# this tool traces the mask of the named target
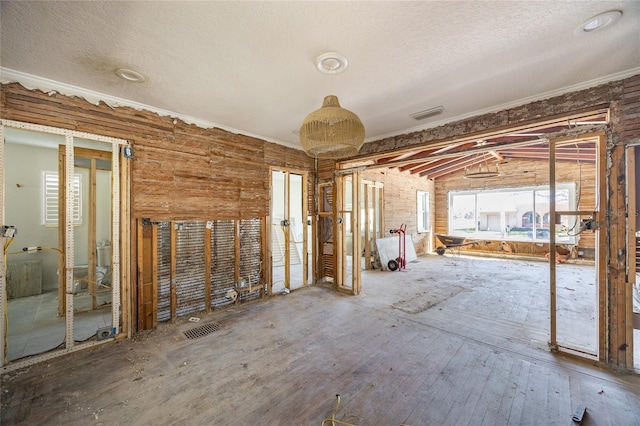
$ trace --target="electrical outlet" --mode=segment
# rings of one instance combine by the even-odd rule
[[[10,226],[6,225],[2,227],[2,236],[5,238],[14,238],[17,234],[17,228],[14,227],[16,226]]]

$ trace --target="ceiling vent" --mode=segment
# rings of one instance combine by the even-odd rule
[[[430,109],[411,114],[410,115],[414,120],[419,121],[441,114],[444,110],[443,106],[439,106]]]

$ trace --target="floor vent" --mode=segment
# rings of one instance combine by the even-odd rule
[[[220,326],[213,323],[209,323],[184,332],[185,336],[189,339],[194,339],[199,338],[220,330]]]

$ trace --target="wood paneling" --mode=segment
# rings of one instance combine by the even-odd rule
[[[396,169],[362,171],[362,178],[384,184],[383,195],[383,217],[386,228],[382,229],[385,236],[389,236],[389,229],[399,228],[403,223],[407,225],[406,234],[412,238],[416,253],[426,253],[429,249],[430,232],[417,233],[417,191],[424,191],[429,192],[432,204],[434,197],[434,181],[413,175],[408,172],[401,172]],[[431,208],[431,221],[433,224],[433,208]]]
[[[267,216],[269,207],[269,166],[296,168],[313,174],[314,161],[302,151],[250,137],[231,133],[217,128],[205,129],[185,123],[180,120],[126,107],[112,108],[102,103],[94,105],[82,99],[69,97],[54,93],[49,94],[36,90],[28,90],[15,83],[2,86],[2,118],[70,129],[131,140],[134,154],[131,164],[131,195],[134,201],[131,205],[131,213],[134,218],[148,217],[156,221],[208,219],[245,219]]]

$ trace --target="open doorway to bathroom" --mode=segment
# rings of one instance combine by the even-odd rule
[[[4,201],[2,208],[4,254],[2,265],[4,269],[2,324],[3,333],[2,364],[23,361],[28,362],[56,351],[72,351],[76,347],[112,338],[118,333],[121,325],[119,278],[119,249],[113,250],[114,237],[119,242],[120,192],[120,147],[124,141],[85,134],[77,134],[63,130],[3,121],[2,132],[4,139],[2,155]]]

